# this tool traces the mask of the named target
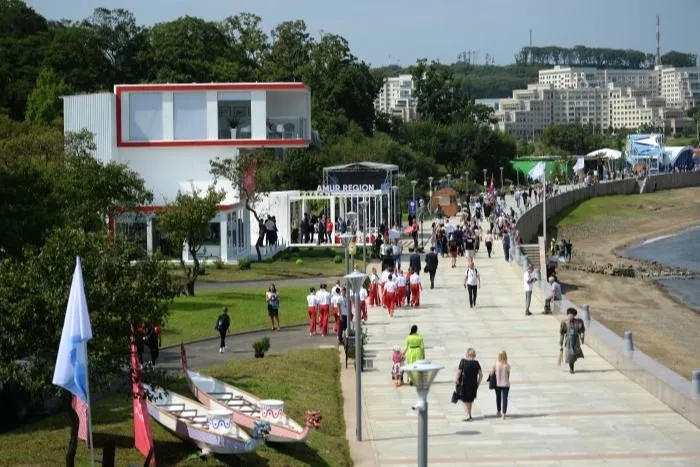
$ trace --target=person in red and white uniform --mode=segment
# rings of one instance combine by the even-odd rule
[[[311,286],[309,295],[306,297],[307,301],[309,318],[309,335],[312,336],[316,334],[317,332],[316,326],[318,309],[319,302],[315,292],[315,288]]]
[[[390,317],[393,317],[395,308],[397,285],[394,279],[394,276],[390,273],[384,286],[384,292],[385,304],[389,313]]]
[[[320,316],[320,320],[321,336],[327,336],[331,299],[331,294],[327,291],[326,284],[321,284],[319,289],[316,293],[316,296],[318,304],[318,308]]]
[[[420,298],[422,287],[420,276],[417,272],[413,272],[409,279],[409,284],[411,292],[411,306],[416,307],[420,307]]]
[[[379,296],[381,304],[386,308],[387,306],[385,294],[385,285],[387,281],[390,274],[389,268],[382,271],[379,277]]]
[[[397,285],[396,298],[395,302],[397,307],[403,307],[405,302],[406,296],[406,287],[407,283],[406,278],[402,270],[399,269],[395,279],[396,285]]]
[[[360,302],[361,319],[365,324],[367,321],[367,300],[369,296],[367,289],[363,286],[360,290],[359,294]]]
[[[369,306],[377,306],[381,304],[379,298],[378,288],[379,282],[379,276],[377,275],[376,268],[372,268],[372,272],[370,276],[369,301]]]

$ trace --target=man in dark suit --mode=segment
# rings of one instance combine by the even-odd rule
[[[421,259],[419,254],[414,250],[414,253],[411,254],[409,258],[409,265],[411,269],[415,272],[419,274],[422,272],[421,265]]]
[[[438,265],[438,256],[435,252],[435,247],[431,247],[430,252],[426,255],[425,259],[426,265],[426,270],[429,274],[430,280],[430,288],[433,289],[434,287],[434,280],[436,272]]]

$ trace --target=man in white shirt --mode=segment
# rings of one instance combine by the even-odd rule
[[[525,294],[526,307],[525,312],[526,316],[531,316],[530,307],[533,287],[533,283],[537,280],[534,271],[532,264],[528,264],[527,270],[524,274],[523,279]]]
[[[309,335],[312,336],[317,333],[316,329],[317,317],[318,306],[319,302],[315,292],[315,288],[311,286],[309,295],[307,296],[307,300],[309,319]]]
[[[420,276],[415,270],[409,277],[409,282],[411,293],[411,306],[418,308],[420,304],[420,295],[422,287]]]
[[[318,308],[320,316],[320,320],[321,336],[327,336],[331,299],[331,295],[326,288],[326,284],[321,284],[320,289],[316,292],[316,296],[318,303]]]
[[[393,317],[395,308],[396,293],[397,289],[397,285],[392,274],[389,274],[386,282],[384,288],[385,303],[390,317]]]
[[[347,296],[347,291],[344,286],[341,290],[341,294],[334,297],[339,311],[340,317],[340,322],[337,330],[338,340],[340,345],[344,344],[343,339],[343,333],[347,328],[348,322],[349,308],[349,304]]]
[[[464,287],[468,289],[470,308],[474,308],[476,306],[477,290],[480,286],[480,276],[478,270],[475,266],[473,261],[469,261],[467,270],[465,271]]]

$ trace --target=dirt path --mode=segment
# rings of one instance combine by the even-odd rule
[[[633,331],[635,343],[642,350],[689,379],[692,371],[700,369],[700,314],[681,304],[671,297],[653,281],[647,279],[615,277],[563,269],[558,274],[566,295],[574,303],[590,305],[594,317],[619,335],[628,330]],[[573,262],[579,264],[588,263],[645,266],[638,262],[618,257],[615,251],[625,246],[656,236],[680,231],[700,221],[700,187],[666,192],[649,203],[644,202],[639,205],[642,213],[615,215],[614,207],[593,217],[586,223],[560,229],[559,236],[571,240],[574,245]]]

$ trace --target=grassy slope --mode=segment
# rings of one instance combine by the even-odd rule
[[[307,442],[283,445],[263,446],[253,453],[240,456],[222,456],[205,460],[190,457],[197,452],[197,448],[176,438],[155,422],[153,427],[158,465],[199,466],[237,465],[242,466],[351,466],[348,443],[345,438],[345,426],[339,376],[340,368],[337,351],[332,349],[292,351],[282,355],[268,356],[263,359],[245,359],[206,369],[206,373],[240,387],[262,397],[285,400],[285,411],[298,422],[303,423],[305,409],[320,410],[323,420],[321,428],[313,433]],[[5,465],[64,465],[64,455],[69,436],[68,417],[64,412],[0,436],[0,464]],[[131,447],[133,426],[130,400],[124,395],[110,397],[95,403],[93,407],[94,430],[98,456],[101,445],[107,434],[117,442],[117,454],[116,465],[125,466],[131,463],[142,465],[143,457]],[[87,465],[89,455],[84,443],[80,441],[76,465]],[[190,395],[183,380],[179,380],[171,389],[184,395]]]
[[[170,345],[201,338],[217,336],[217,332],[213,329],[217,318],[222,311],[224,306],[228,306],[231,319],[230,333],[245,331],[263,329],[269,326],[265,296],[268,287],[257,287],[247,288],[234,287],[221,291],[201,291],[195,297],[181,296],[170,306],[171,314],[167,324],[163,328],[163,345]],[[280,294],[280,322],[282,326],[305,323],[308,318],[305,299],[310,286],[284,286],[277,289]]]

